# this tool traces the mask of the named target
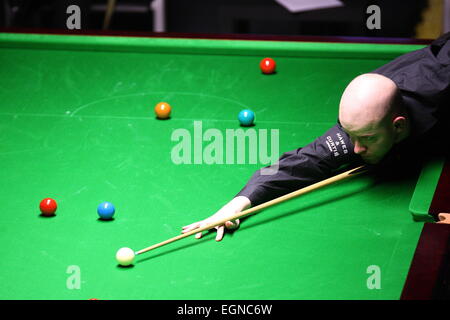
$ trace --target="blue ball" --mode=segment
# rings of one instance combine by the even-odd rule
[[[100,218],[104,220],[111,220],[115,212],[115,208],[113,204],[109,202],[103,202],[98,206],[97,211]]]
[[[248,109],[241,110],[238,116],[239,121],[242,126],[249,126],[253,125],[254,119],[255,121],[255,116],[254,112]]]

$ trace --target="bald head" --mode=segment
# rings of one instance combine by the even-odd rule
[[[398,91],[396,84],[390,79],[381,75],[368,73],[359,76],[352,80],[346,88],[341,98],[339,112],[339,119],[342,125],[348,129],[356,132],[367,129],[373,128],[377,126],[388,117],[396,112],[398,108],[398,103],[394,103],[397,101]]]

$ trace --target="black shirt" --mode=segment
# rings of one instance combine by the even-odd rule
[[[407,159],[415,159],[425,154],[448,152],[450,144],[445,133],[450,120],[450,32],[437,39],[429,46],[403,55],[371,72],[383,75],[394,81],[399,89],[411,123],[411,135],[402,142],[394,146],[378,166],[385,166],[397,161],[407,161]],[[256,171],[246,185],[237,195],[249,198],[253,207],[257,205],[314,183],[327,178],[344,170],[363,164],[361,157],[353,152],[354,147],[350,139],[338,122],[323,135],[304,147],[284,153],[280,158],[275,166],[275,174],[264,174],[271,171]]]

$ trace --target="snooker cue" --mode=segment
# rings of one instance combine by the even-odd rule
[[[200,232],[211,229],[217,226],[222,225],[227,221],[235,220],[244,216],[247,216],[261,210],[292,199],[296,197],[329,185],[363,173],[368,171],[367,166],[360,166],[337,175],[292,192],[269,201],[248,209],[240,212],[228,217],[212,223],[198,229],[192,230],[188,232],[169,239],[159,243],[135,252],[135,256],[152,250],[162,246]]]
[[[112,15],[116,4],[116,0],[108,0],[107,3],[104,20],[103,25],[103,30],[107,30],[109,28],[111,20]]]

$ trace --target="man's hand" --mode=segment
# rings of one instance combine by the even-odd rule
[[[227,217],[230,217],[243,210],[249,207],[251,204],[249,199],[242,196],[240,196],[235,198],[228,203],[217,212],[211,216],[201,221],[199,221],[183,227],[182,233],[186,233],[196,229],[199,229],[207,225],[223,219]],[[241,220],[237,219],[233,221],[226,221],[224,225],[218,226],[214,228],[217,230],[216,241],[221,241],[224,235],[225,229],[230,230],[234,230],[238,228]],[[202,232],[198,232],[195,236],[199,240],[202,236]]]
[[[450,224],[450,214],[448,213],[439,213],[438,218],[439,216],[439,221],[436,223],[445,224]]]

